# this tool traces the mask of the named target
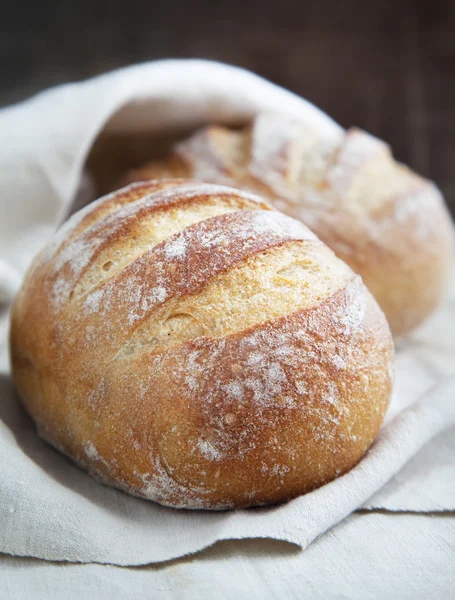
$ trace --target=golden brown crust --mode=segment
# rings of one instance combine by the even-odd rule
[[[167,176],[174,172],[205,181],[219,182],[259,193],[288,215],[301,220],[361,276],[384,311],[395,336],[404,335],[422,322],[436,307],[445,293],[452,266],[454,238],[452,221],[439,191],[435,186],[394,161],[388,145],[356,128],[338,136],[326,138],[308,124],[290,116],[265,113],[258,116],[241,132],[210,125],[178,145],[168,160],[149,164],[126,175],[126,181]]]
[[[138,185],[118,193],[92,206],[93,214],[75,218],[35,262],[12,309],[11,350],[14,381],[42,436],[99,478],[126,491],[170,506],[214,509],[249,506],[279,502],[309,491],[351,468],[370,446],[381,424],[391,391],[393,348],[386,320],[360,279],[300,223],[273,211],[254,196],[221,187],[173,183],[169,190],[151,192],[153,184],[143,186],[140,200]],[[103,269],[97,258],[101,249],[112,263],[128,252],[137,230],[131,225],[152,227],[152,219],[159,219],[169,236],[153,239],[150,247],[94,286],[87,273]],[[184,318],[197,307],[205,310],[204,332],[190,326]],[[258,299],[265,289],[271,290],[267,301]],[[177,317],[172,327],[165,328],[171,315]],[[219,199],[218,213],[214,215],[212,203]],[[129,201],[129,212],[122,208]]]

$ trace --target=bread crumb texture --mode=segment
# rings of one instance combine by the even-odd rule
[[[386,319],[359,277],[303,224],[275,211],[259,197],[227,187],[182,179],[135,183],[97,201],[73,216],[35,260],[13,307],[11,346],[14,381],[28,411],[36,422],[40,435],[104,483],[168,506],[195,509],[224,509],[282,502],[326,483],[354,466],[375,439],[388,403],[392,384],[393,347]]]

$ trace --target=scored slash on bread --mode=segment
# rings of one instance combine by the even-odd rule
[[[261,113],[241,131],[213,125],[204,128],[178,144],[165,160],[153,162],[128,172],[121,183],[166,177],[190,177],[204,181],[226,184],[258,193],[269,200],[276,208],[306,224],[362,277],[385,313],[394,335],[399,336],[407,333],[423,321],[439,303],[446,289],[453,261],[453,227],[442,197],[437,187],[395,161],[387,144],[362,131],[355,129],[329,135],[294,117],[272,113]]]
[[[182,181],[134,183],[76,213],[34,261],[12,310],[11,347],[13,379],[25,406],[36,423],[41,436],[101,480],[136,495],[173,507],[223,509],[281,502],[308,491],[347,471],[361,458],[377,434],[390,397],[393,372],[393,345],[385,318],[360,279],[303,224],[273,210],[257,196],[226,187]]]

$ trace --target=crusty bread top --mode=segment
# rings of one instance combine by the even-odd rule
[[[252,194],[217,185],[189,183],[183,180],[137,183],[98,201],[69,220],[37,259],[28,277],[41,285],[40,293],[49,297],[51,310],[64,321],[77,305],[77,318],[81,323],[87,318],[94,324],[99,320],[106,344],[119,352],[128,339],[127,352],[141,339],[140,324],[152,314],[161,327],[167,318],[161,337],[171,324],[167,315],[177,312],[188,333],[191,329],[189,320],[198,331],[207,331],[201,311],[189,306],[197,296],[199,305],[208,307],[211,293],[217,297],[211,301],[225,307],[214,325],[218,335],[225,335],[258,322],[259,313],[263,321],[314,304],[335,291],[353,277],[352,272],[302,224],[274,211],[260,199]],[[259,294],[232,298],[232,290],[241,289],[245,282],[259,290]],[[301,252],[298,245],[304,242],[304,248]]]

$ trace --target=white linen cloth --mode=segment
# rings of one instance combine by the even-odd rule
[[[455,380],[444,376],[455,375],[455,296],[453,292],[445,306],[398,350],[396,388],[387,420],[370,452],[353,471],[316,491],[279,507],[230,512],[179,511],[165,508],[100,485],[37,437],[33,425],[18,403],[8,376],[7,343],[7,311],[2,315],[0,331],[0,551],[9,554],[75,562],[92,562],[133,565],[162,561],[192,553],[222,539],[267,537],[290,541],[303,547],[360,506],[395,511],[444,511],[455,510]],[[241,69],[205,61],[170,60],[131,67],[78,84],[64,86],[45,92],[26,102],[0,112],[0,301],[10,303],[31,259],[69,211],[81,181],[83,166],[89,151],[100,132],[115,133],[146,131],[151,134],[195,127],[207,122],[239,122],[264,109],[284,111],[318,123],[329,135],[338,133],[340,127],[309,103]]]
[[[319,538],[304,553],[294,546],[274,540],[236,540],[219,543],[197,554],[140,568],[124,568],[108,565],[55,563],[27,558],[0,556],[0,577],[2,597],[11,600],[79,600],[83,598],[102,600],[177,600],[278,600],[453,600],[455,585],[453,542],[455,535],[455,519],[447,514],[433,517],[412,513],[361,513],[357,512]]]

